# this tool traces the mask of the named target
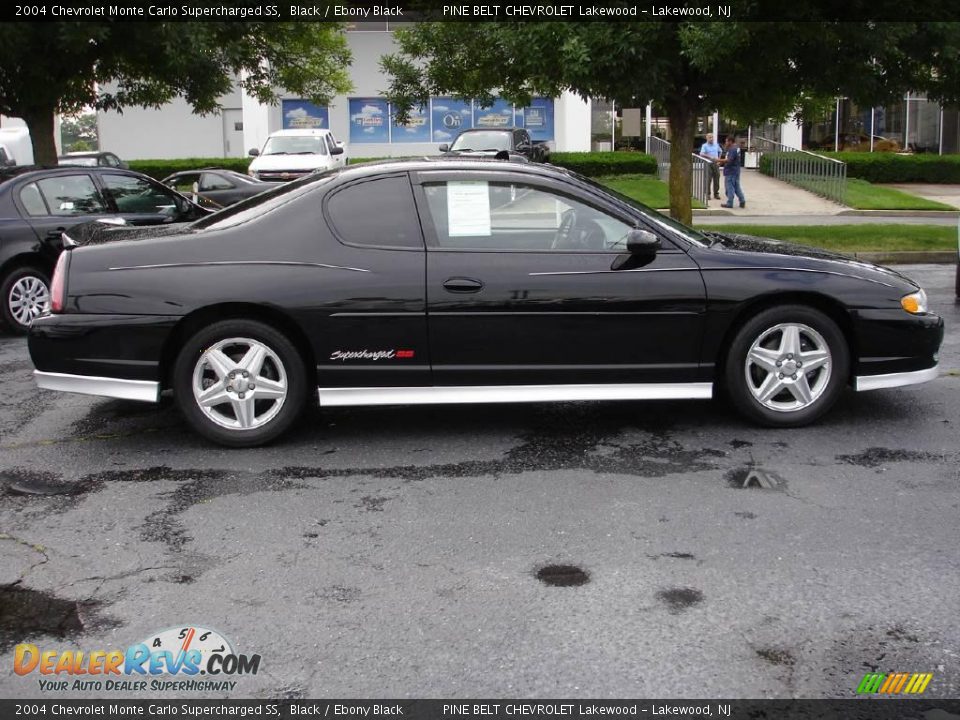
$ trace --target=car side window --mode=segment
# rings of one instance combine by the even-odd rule
[[[327,135],[326,140],[328,149],[332,152],[336,145],[332,135]]]
[[[112,154],[106,154],[106,162],[108,166],[113,167],[120,167],[120,163],[119,158]]]
[[[194,183],[199,183],[199,173],[190,173],[188,174],[180,175],[176,177],[168,184],[177,191],[188,195],[193,192],[193,187]]]
[[[327,200],[326,209],[329,221],[336,235],[343,241],[350,244],[387,247],[423,248],[422,234],[409,180],[404,175],[380,178],[354,183],[336,192]]]
[[[525,184],[478,181],[451,181],[423,185],[438,248],[460,250],[624,252],[630,225],[579,200],[542,188]]]
[[[201,177],[199,191],[223,190],[227,190],[231,189],[235,186],[227,180],[214,173],[204,173]]]
[[[49,214],[48,210],[39,189],[35,183],[31,183],[20,190],[20,201],[29,216],[45,216]]]
[[[59,175],[54,177],[38,180],[37,185],[46,202],[50,215],[57,216],[71,216],[104,213],[106,209],[100,194],[89,175]]]
[[[106,190],[114,201],[119,212],[128,213],[164,214],[174,216],[179,212],[178,204],[175,196],[163,190],[161,185],[156,186],[142,178],[124,175],[104,174],[102,180]]]

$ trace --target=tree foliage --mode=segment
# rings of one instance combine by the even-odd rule
[[[185,98],[199,114],[218,110],[218,98],[231,91],[238,77],[245,90],[262,102],[276,102],[278,87],[324,104],[334,95],[348,92],[350,55],[341,24],[262,22],[63,22],[0,24],[0,113],[23,118],[30,129],[36,163],[56,164],[53,142],[53,114],[75,114],[87,107],[118,110],[128,106],[157,107],[177,96]]]
[[[566,89],[584,98],[601,98],[636,107],[652,102],[667,113],[672,131],[670,191],[672,216],[685,221],[691,220],[691,157],[697,118],[717,110],[746,124],[771,119],[781,120],[796,110],[802,115],[844,96],[868,105],[894,101],[907,89],[926,93],[932,100],[960,101],[960,24],[925,22],[834,22],[826,1],[798,0],[790,6],[795,22],[494,22],[426,22],[396,33],[400,51],[382,59],[382,66],[391,76],[389,95],[403,121],[406,109],[425,103],[432,94],[491,100],[495,94],[525,105],[533,94],[556,96]],[[866,18],[884,0],[863,3]],[[844,7],[848,16],[856,16],[858,0]],[[740,17],[749,21],[749,9],[739,12]]]

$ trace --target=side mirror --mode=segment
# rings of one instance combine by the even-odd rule
[[[661,240],[652,232],[645,230],[634,228],[628,233],[627,240],[627,251],[633,255],[653,255],[661,248]]]
[[[257,148],[253,148],[249,150],[248,155],[254,157],[260,156],[260,152]]]
[[[336,146],[330,149],[330,154],[333,155],[342,155],[344,152],[344,148],[341,146]]]
[[[439,151],[442,152],[448,152],[449,150],[449,144],[445,143],[439,146]]]

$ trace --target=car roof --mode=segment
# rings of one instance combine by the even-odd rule
[[[533,163],[474,156],[425,156],[417,158],[403,158],[372,161],[350,165],[338,171],[338,176],[345,179],[355,176],[376,174],[393,171],[470,170],[491,172],[504,171],[517,172],[533,176],[547,177],[566,180],[577,180],[576,176],[566,169],[546,163]]]
[[[27,182],[48,177],[55,177],[59,175],[83,173],[106,174],[120,174],[143,178],[149,177],[141,173],[121,168],[107,167],[66,166],[60,167],[20,166],[12,169],[9,173],[0,172],[0,183],[15,179]]]
[[[97,157],[102,155],[113,154],[106,151],[75,151],[73,152],[68,152],[63,155],[59,156],[60,157],[72,158],[81,157]]]
[[[331,130],[322,128],[302,128],[298,129],[287,129],[276,131],[270,134],[270,137],[279,136],[310,136],[331,134]]]

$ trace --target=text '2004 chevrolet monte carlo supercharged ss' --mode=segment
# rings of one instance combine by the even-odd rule
[[[155,402],[170,389],[191,426],[208,438],[231,447],[262,444],[285,432],[314,397],[322,406],[583,400],[706,399],[722,389],[744,416],[767,426],[800,426],[825,414],[847,385],[864,391],[923,382],[935,378],[944,322],[927,308],[925,292],[909,279],[890,270],[818,250],[750,237],[697,232],[573,173],[548,166],[475,159],[422,159],[358,165],[304,178],[190,223],[159,229],[104,228],[61,254],[52,283],[52,312],[33,322],[29,344],[40,388]]]

